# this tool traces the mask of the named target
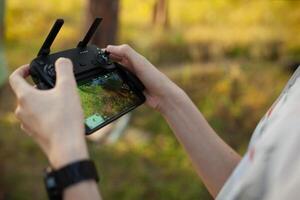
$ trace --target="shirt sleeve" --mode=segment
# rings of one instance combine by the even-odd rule
[[[298,78],[294,84],[289,90],[284,103],[274,116],[270,120],[270,124],[265,133],[267,135],[273,135],[264,144],[271,146],[271,154],[268,166],[268,176],[266,182],[267,183],[263,200],[300,199],[300,79]]]

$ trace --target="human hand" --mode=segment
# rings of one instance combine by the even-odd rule
[[[165,75],[149,62],[146,58],[139,54],[133,49],[127,45],[122,45],[118,46],[108,45],[106,50],[111,53],[110,56],[114,61],[118,62],[125,67],[134,74],[142,81],[146,88],[145,92],[146,100],[147,105],[161,112],[168,108],[169,101],[176,99],[176,95],[182,95],[183,91]]]
[[[58,168],[72,162],[83,159],[87,159],[88,156],[84,132],[84,119],[79,96],[76,90],[76,82],[73,73],[73,66],[70,60],[61,58],[55,63],[57,75],[56,85],[53,89],[47,90],[39,90],[27,83],[25,79],[29,76],[29,66],[27,65],[18,68],[10,77],[10,84],[17,97],[18,104],[15,113],[17,118],[20,120],[22,129],[32,137],[44,151],[53,167]]]

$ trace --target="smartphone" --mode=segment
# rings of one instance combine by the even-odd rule
[[[107,72],[91,77],[83,81],[77,82],[79,95],[80,95],[81,103],[83,108],[85,119],[85,124],[86,134],[88,135],[96,131],[127,113],[134,109],[145,102],[145,97],[141,91],[137,90],[131,82],[126,77],[120,70],[113,70],[115,71]]]

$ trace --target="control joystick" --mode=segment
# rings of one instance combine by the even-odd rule
[[[97,54],[97,58],[96,59],[99,64],[104,66],[107,69],[111,69],[115,67],[113,64],[114,63],[110,60],[109,55],[110,53],[106,51],[102,51],[102,50]]]
[[[55,68],[53,64],[45,64],[44,68],[44,72],[50,76],[48,77],[54,78],[52,79],[56,78],[56,73]]]

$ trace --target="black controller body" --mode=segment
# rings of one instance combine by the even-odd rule
[[[74,69],[74,73],[77,83],[84,80],[94,75],[106,73],[113,71],[118,71],[129,85],[133,87],[137,91],[142,92],[145,88],[141,81],[132,73],[123,66],[115,62],[112,62],[109,57],[109,54],[94,45],[90,45],[83,48],[79,47],[56,53],[45,56],[40,56],[36,58],[31,62],[30,67],[30,73],[33,80],[39,89],[50,89],[54,87],[56,79],[55,64],[56,60],[61,57],[68,58],[72,61]]]
[[[145,88],[141,81],[132,73],[123,66],[116,62],[112,62],[109,56],[110,53],[105,51],[94,45],[88,45],[89,42],[102,20],[101,18],[96,18],[83,40],[79,42],[76,48],[71,49],[51,54],[50,53],[50,48],[54,40],[61,28],[64,22],[62,19],[58,19],[55,23],[40,50],[36,58],[30,63],[30,74],[38,89],[45,90],[55,87],[56,79],[55,63],[57,59],[62,57],[70,59],[73,64],[73,69],[75,78],[78,84],[88,80],[92,80],[93,77],[108,74],[107,76],[113,72],[121,78],[124,84],[126,84],[139,100],[132,106],[121,111],[115,115],[109,118],[100,125],[94,128],[89,128],[86,124],[86,134],[90,134],[117,119],[145,102],[145,97],[142,92]]]

